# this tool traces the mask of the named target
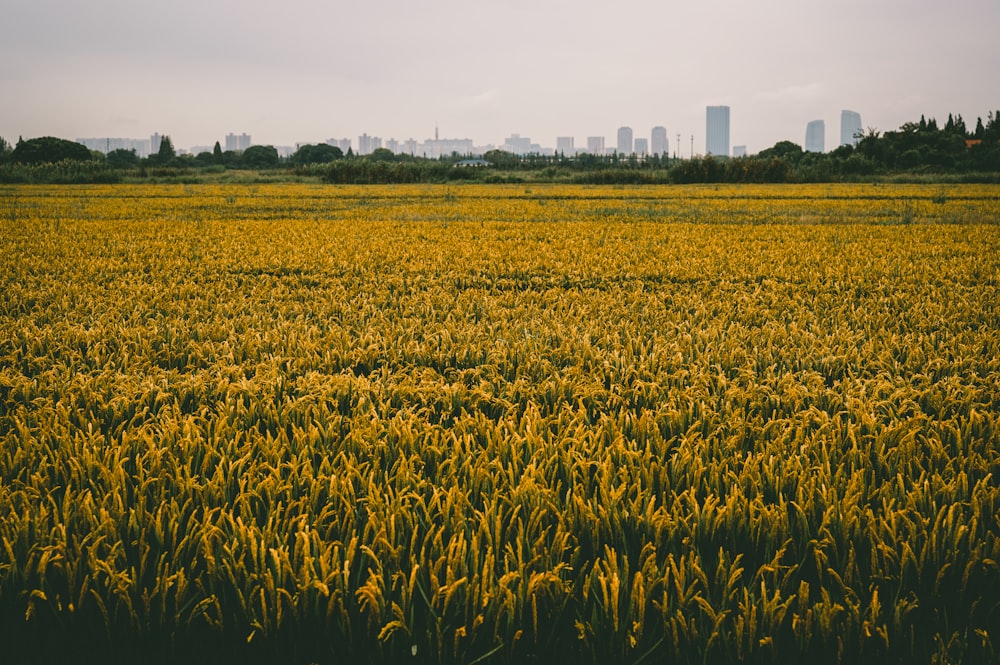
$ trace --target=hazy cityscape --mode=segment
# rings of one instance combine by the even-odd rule
[[[707,106],[703,140],[696,146],[696,134],[678,132],[673,135],[673,142],[666,126],[658,125],[646,130],[637,130],[630,126],[619,126],[612,142],[604,135],[587,136],[581,140],[574,136],[557,136],[553,145],[536,142],[529,137],[513,133],[498,144],[480,144],[471,138],[441,138],[439,128],[435,127],[433,137],[422,140],[389,138],[364,133],[354,139],[347,137],[297,142],[293,145],[274,145],[279,157],[288,158],[301,146],[322,143],[339,148],[344,154],[369,155],[380,149],[394,153],[434,159],[455,154],[480,156],[497,149],[515,155],[574,156],[578,154],[656,156],[682,159],[702,155],[725,157],[744,157],[748,155],[746,144],[731,144],[730,106]],[[116,150],[134,151],[138,157],[143,158],[157,153],[163,138],[169,135],[156,132],[148,138],[76,138],[77,142],[92,150],[107,154]],[[854,145],[862,129],[860,113],[844,109],[840,114],[839,141],[835,146]],[[817,119],[808,122],[804,129],[804,151],[826,153],[825,120]],[[254,145],[251,133],[228,133],[218,141],[219,149],[229,152],[241,152]],[[214,152],[216,145],[195,145],[191,146],[174,146],[178,154],[197,154]],[[794,138],[788,138],[795,143],[801,143]]]

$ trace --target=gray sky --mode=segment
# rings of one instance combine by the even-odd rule
[[[637,137],[648,136],[652,125],[666,126],[672,147],[679,132],[685,155],[694,134],[696,154],[705,151],[705,105],[731,105],[731,143],[747,145],[751,154],[786,138],[803,145],[807,121],[825,119],[827,150],[838,144],[840,109],[858,110],[864,126],[888,131],[925,114],[943,121],[950,112],[963,114],[969,126],[1000,106],[1000,0],[954,0],[948,3],[923,0],[691,0],[684,2],[641,0],[339,0],[171,0],[1,0],[0,19],[0,135],[10,141],[38,136],[143,138],[156,131],[172,136],[175,146],[210,145],[230,132],[252,134],[254,143],[284,145],[369,134],[399,139],[431,137],[438,122],[442,138],[472,138],[476,144],[499,144],[513,132],[552,147],[556,136],[574,136],[578,147],[591,135],[603,135],[612,145],[618,126],[631,125]]]

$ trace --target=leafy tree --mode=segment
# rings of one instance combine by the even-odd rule
[[[137,166],[140,160],[135,150],[117,149],[108,153],[106,157],[108,165],[114,168],[129,168]]]
[[[289,158],[292,163],[297,165],[318,164],[328,163],[343,158],[343,151],[338,147],[324,143],[312,145],[303,145]]]
[[[213,150],[212,154],[213,160],[215,164],[224,164],[224,159],[223,152],[219,141],[216,141]]]
[[[92,157],[90,150],[81,144],[71,141],[54,137],[42,137],[33,139],[19,141],[10,157],[13,162],[31,164],[56,162],[65,160],[78,161],[90,161]]]
[[[163,165],[167,164],[177,155],[169,136],[163,136],[161,139],[159,149],[156,156],[156,163]]]
[[[5,161],[14,148],[9,143],[2,137],[0,137],[0,161]]]
[[[791,141],[780,141],[770,148],[765,149],[758,153],[758,157],[766,159],[771,158],[786,159],[792,164],[796,164],[802,157],[804,153],[802,147]]]
[[[519,165],[520,161],[517,156],[512,153],[497,149],[486,151],[482,158],[495,166],[502,169],[510,169],[515,168]]]
[[[394,153],[386,148],[377,148],[368,156],[369,160],[376,162],[385,162],[394,161],[395,157]]]
[[[277,150],[273,146],[255,145],[246,149],[242,155],[242,162],[244,166],[251,168],[268,168],[278,166],[280,159]]]

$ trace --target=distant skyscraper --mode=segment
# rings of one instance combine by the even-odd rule
[[[602,136],[591,136],[587,138],[587,153],[594,155],[603,155],[605,151],[605,138]]]
[[[825,123],[823,119],[810,121],[807,125],[805,143],[805,152],[817,152],[821,153],[825,151]]]
[[[732,157],[747,157],[747,149],[746,145],[737,145],[732,147]]]
[[[557,153],[561,153],[564,155],[571,156],[575,154],[574,137],[557,137],[556,142],[556,149]]]
[[[856,146],[858,142],[857,136],[862,132],[862,126],[860,114],[854,111],[846,110],[842,110],[841,115],[841,136],[840,145],[849,145]]]
[[[651,153],[655,155],[669,155],[669,142],[666,127],[658,126],[653,128],[651,134]]]
[[[726,106],[708,106],[706,116],[706,154],[728,156],[730,145],[730,108]]]
[[[649,153],[648,142],[647,138],[635,138],[634,143],[634,153],[641,156],[647,155]]]
[[[236,152],[243,151],[251,146],[251,136],[245,133],[238,135],[231,133],[225,136],[225,150]]]
[[[150,153],[150,148],[152,141],[152,136],[151,139],[107,138],[79,138],[75,141],[85,146],[89,149],[99,151],[106,154],[115,150],[119,150],[134,151],[138,157],[147,157]],[[156,139],[158,151],[160,139]]]
[[[359,147],[358,151],[358,155],[367,155],[372,153],[374,149],[373,144],[373,138],[365,133],[358,137],[358,143]]]
[[[628,155],[633,153],[633,133],[631,127],[623,126],[618,129],[617,136],[617,153]]]
[[[526,137],[522,137],[518,134],[513,134],[506,139],[503,148],[506,151],[518,155],[526,155],[532,153],[532,146],[530,138]]]
[[[159,151],[162,140],[163,137],[158,133],[153,133],[150,138],[150,150],[149,154],[156,155]]]

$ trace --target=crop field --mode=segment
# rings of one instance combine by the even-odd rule
[[[0,640],[3,663],[594,663],[997,663],[1000,648],[1000,186],[855,185],[678,187],[490,186],[325,186],[287,185],[0,186]]]

